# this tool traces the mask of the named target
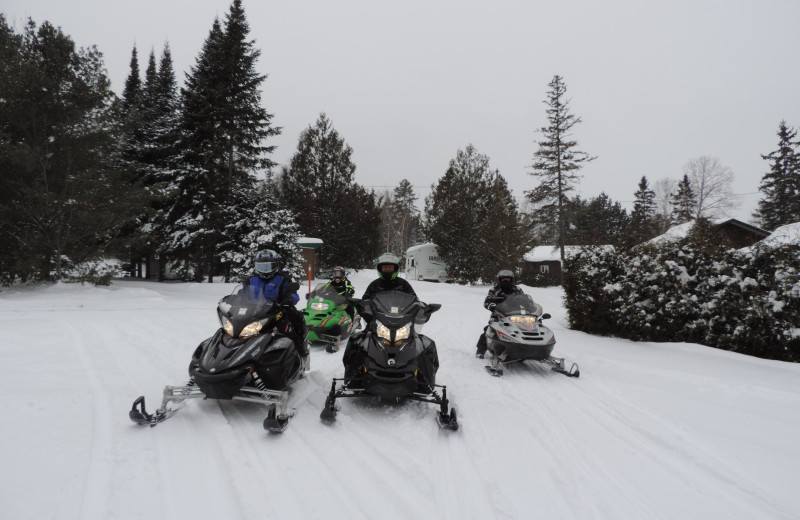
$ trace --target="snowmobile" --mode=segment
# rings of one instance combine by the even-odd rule
[[[553,357],[551,354],[556,342],[552,330],[543,324],[543,320],[551,318],[550,314],[544,313],[541,305],[534,302],[531,296],[520,293],[510,295],[494,308],[485,332],[487,349],[490,354],[491,364],[485,367],[492,375],[499,376],[503,375],[503,365],[527,360],[531,360],[550,365],[553,371],[572,377],[579,377],[580,373],[577,364],[573,363],[567,368],[567,362],[562,358]]]
[[[361,320],[356,314],[355,319],[351,319],[346,310],[348,299],[339,293],[332,287],[320,282],[311,293],[306,296],[309,300],[306,308],[303,312],[308,332],[308,340],[311,347],[324,347],[327,352],[337,352],[343,340],[348,339]]]
[[[283,432],[295,411],[288,408],[289,386],[304,375],[309,368],[309,358],[301,356],[292,340],[277,331],[276,324],[283,312],[277,302],[253,295],[246,287],[220,299],[217,312],[221,326],[214,335],[202,342],[193,353],[188,369],[190,378],[184,386],[165,386],[160,407],[152,414],[146,412],[144,395],[136,399],[129,414],[131,420],[138,424],[154,426],[172,416],[179,408],[167,407],[171,402],[180,405],[186,400],[193,398],[248,401],[265,405],[268,412],[263,424],[269,432]]]
[[[352,299],[362,317],[366,318],[368,325],[362,332],[351,337],[344,355],[345,373],[344,378],[334,378],[320,418],[326,422],[334,422],[337,412],[336,399],[369,396],[398,401],[413,400],[439,405],[439,410],[436,419],[440,427],[449,430],[457,430],[459,426],[455,407],[450,407],[445,386],[436,384],[435,378],[439,363],[435,342],[419,332],[423,324],[429,320],[431,314],[441,308],[441,304],[426,304],[417,300],[416,296],[396,291],[388,291],[377,294],[370,300]]]

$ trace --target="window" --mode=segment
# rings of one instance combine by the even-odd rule
[[[548,274],[549,272],[549,265],[544,265],[544,264],[540,266],[540,273],[543,274]]]

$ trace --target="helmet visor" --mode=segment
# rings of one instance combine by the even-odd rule
[[[255,268],[257,272],[264,273],[269,273],[274,270],[275,262],[255,262]]]

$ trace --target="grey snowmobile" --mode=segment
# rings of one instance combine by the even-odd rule
[[[165,387],[160,407],[152,415],[146,411],[144,395],[136,399],[129,414],[131,420],[138,424],[154,426],[172,416],[179,408],[168,407],[172,403],[179,405],[189,399],[239,400],[262,404],[267,407],[267,415],[263,424],[265,429],[271,432],[282,432],[295,412],[288,408],[289,387],[309,369],[309,358],[301,356],[291,339],[281,334],[275,327],[282,314],[281,308],[276,302],[254,294],[245,287],[219,300],[217,312],[221,326],[214,335],[201,343],[194,352],[188,369],[190,378],[186,385]]]
[[[521,293],[510,295],[494,308],[485,334],[487,349],[490,354],[491,365],[485,367],[492,375],[499,376],[503,375],[503,365],[530,360],[549,365],[552,370],[571,377],[579,377],[580,373],[578,365],[572,362],[568,369],[566,359],[551,356],[556,341],[552,330],[543,324],[543,320],[551,318],[550,314],[544,313],[541,305],[535,303],[530,295]]]

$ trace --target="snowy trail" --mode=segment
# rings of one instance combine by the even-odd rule
[[[694,345],[640,343],[593,337],[567,329],[560,288],[525,289],[554,316],[550,322],[558,341],[554,353],[580,363],[581,378],[567,378],[535,363],[509,365],[501,378],[489,376],[474,355],[474,346],[489,314],[480,306],[488,288],[414,282],[421,300],[443,304],[422,331],[438,343],[441,365],[436,382],[446,385],[463,427],[457,432],[441,432],[435,424],[436,407],[418,402],[387,404],[371,399],[342,399],[336,423],[327,426],[318,419],[333,377],[342,377],[342,352],[312,351],[311,371],[293,386],[289,403],[298,412],[283,435],[263,431],[264,406],[251,403],[191,400],[171,419],[154,428],[137,427],[126,416],[135,397],[145,395],[150,410],[158,406],[164,385],[185,383],[191,351],[217,328],[215,303],[233,288],[233,284],[163,284],[128,281],[104,289],[63,285],[35,290],[5,291],[0,296],[3,364],[13,367],[0,381],[1,465],[15,470],[0,473],[0,501],[10,518],[108,519],[327,518],[335,519],[478,518],[631,519],[791,519],[800,509],[800,497],[794,491],[800,452],[795,440],[800,434],[800,366],[755,359]],[[372,278],[372,271],[352,276],[358,294]]]

